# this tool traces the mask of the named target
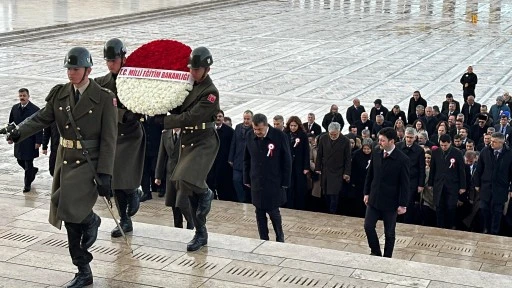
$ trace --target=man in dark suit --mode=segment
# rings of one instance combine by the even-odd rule
[[[410,168],[410,183],[407,207],[407,213],[404,214],[404,222],[408,224],[419,224],[419,211],[416,206],[420,201],[420,194],[423,190],[425,185],[425,176],[426,178],[425,169],[425,154],[424,149],[419,146],[415,141],[416,137],[414,128],[408,126],[405,133],[405,141],[396,144],[396,148],[404,153],[409,158]]]
[[[42,153],[47,156],[48,152],[48,144],[50,144],[49,167],[49,172],[52,177],[54,174],[56,159],[57,151],[59,144],[60,134],[57,128],[56,123],[54,123],[43,130]]]
[[[360,105],[360,101],[358,98],[354,98],[353,101],[353,106],[348,107],[346,113],[346,118],[349,124],[350,125],[354,125],[356,121],[360,120],[361,113],[365,112],[365,110],[364,106]]]
[[[313,113],[308,113],[308,120],[307,122],[303,124],[304,132],[305,130],[306,134],[311,134],[317,136],[321,134],[322,130],[321,131],[321,126],[315,122],[315,114]]]
[[[407,124],[407,119],[404,111],[401,111],[399,105],[394,105],[391,111],[386,114],[385,121],[387,121],[391,122],[393,126],[397,120],[402,120],[404,124]]]
[[[155,187],[154,180],[155,171],[162,131],[164,129],[162,124],[155,120],[155,118],[150,116],[146,116],[144,121],[142,122],[145,136],[145,153],[143,171],[141,182],[141,187],[144,195],[140,199],[140,203],[152,199],[152,191],[156,191],[159,190],[159,197],[163,197],[165,192],[164,184],[166,179],[162,179],[162,185],[158,189]]]
[[[445,114],[441,113],[438,106],[437,105],[433,105],[435,106],[432,106],[433,110],[433,114],[436,119],[438,119],[438,121],[447,121],[448,119],[448,118]]]
[[[484,227],[484,233],[497,235],[500,230],[500,225],[505,203],[512,195],[511,187],[512,183],[512,151],[504,145],[505,141],[504,135],[498,132],[492,134],[490,147],[484,148],[480,154],[476,170],[475,183],[476,190],[480,193],[480,205]]]
[[[466,103],[470,95],[471,96],[475,97],[475,88],[478,80],[477,76],[474,72],[473,74],[473,70],[472,66],[468,66],[466,73],[463,74],[460,80],[460,82],[463,86],[463,94],[464,100]]]
[[[383,218],[385,238],[384,257],[392,257],[395,239],[395,230],[397,213],[399,215],[406,213],[406,209],[410,185],[409,180],[410,174],[408,157],[400,150],[395,148],[396,131],[392,128],[388,127],[382,129],[379,133],[379,143],[380,149],[375,149],[372,154],[370,164],[365,182],[364,191],[364,202],[367,206],[364,227],[370,249],[371,249],[371,255],[382,256],[378,237],[375,228],[379,218]]]
[[[283,132],[269,126],[266,116],[262,114],[255,114],[252,119],[253,130],[248,133],[247,145],[245,149],[244,166],[244,184],[251,188],[252,198],[252,203],[256,208],[256,217],[260,239],[265,240],[269,240],[267,221],[266,214],[269,214],[276,236],[276,242],[284,242],[284,235],[279,207],[286,202],[286,193],[285,189],[290,187],[292,162],[289,142]]]
[[[181,147],[180,146],[180,127],[162,132],[160,145],[158,153],[158,157],[155,172],[155,184],[161,185],[162,179],[166,179],[165,205],[172,208],[174,227],[179,228],[183,228],[183,216],[187,221],[187,229],[194,229],[193,220],[192,220],[190,204],[188,201],[182,201],[177,204],[177,194],[176,181],[172,181],[170,180],[178,161]]]
[[[376,117],[377,115],[381,115],[385,118],[387,114],[389,111],[386,107],[382,105],[382,100],[380,99],[376,99],[374,102],[374,107],[371,109],[370,114],[370,121],[371,119],[374,123],[376,121]]]
[[[484,114],[478,114],[477,119],[477,124],[472,125],[470,129],[470,134],[469,132],[470,137],[473,141],[478,142],[487,131],[488,127],[486,123],[487,123],[487,116]]]
[[[338,112],[338,106],[333,104],[331,107],[330,112],[325,115],[322,122],[322,127],[327,131],[330,123],[335,122],[339,123],[341,127],[343,130],[344,122],[342,115]]]
[[[432,157],[428,184],[429,188],[433,187],[434,203],[436,205],[437,223],[437,227],[452,229],[455,224],[457,202],[459,198],[459,194],[465,193],[466,189],[465,163],[461,152],[457,149],[451,147],[451,137],[446,134],[439,136],[439,140],[441,149],[437,149],[432,152]]]
[[[422,105],[424,107],[422,108],[427,107],[427,101],[421,96],[420,91],[415,91],[414,90],[413,95],[410,99],[409,103],[407,119],[409,124],[412,124],[415,120],[419,118],[416,114],[417,114],[417,109],[416,109],[418,105]],[[412,118],[413,120],[410,119]]]
[[[228,162],[230,147],[234,133],[234,129],[224,124],[224,111],[218,110],[216,117],[215,126],[220,142],[220,146],[213,165],[208,174],[207,179],[207,183],[210,188],[216,195],[219,200],[232,201],[236,201],[237,199],[233,184],[233,169]]]
[[[24,140],[19,142],[14,145],[14,155],[16,158],[18,163],[24,170],[24,185],[23,192],[29,192],[31,189],[31,183],[33,182],[38,171],[38,168],[33,166],[33,160],[39,156],[39,148],[42,143],[43,130]],[[9,118],[9,123],[19,124],[35,113],[39,111],[39,108],[28,99],[30,99],[29,90],[25,88],[21,88],[18,92],[19,100],[20,102],[12,107]],[[9,145],[14,142],[9,141]]]
[[[370,120],[367,112],[363,112],[361,115],[361,119],[355,122],[355,127],[356,125],[357,129],[358,136],[361,136],[363,130],[369,130],[371,134],[374,124],[374,122]],[[341,125],[341,129],[342,131],[342,127]]]
[[[476,116],[479,112],[480,113],[481,104],[475,102],[474,97],[475,96],[469,96],[466,103],[464,103],[462,108],[461,113],[464,114],[465,123],[469,125],[475,124]]]
[[[460,103],[457,101],[453,99],[453,95],[451,93],[447,93],[449,94],[446,94],[446,99],[447,100],[443,101],[442,106],[441,113],[447,115],[449,110],[449,105],[450,103],[454,103],[455,105],[453,111],[456,116],[459,112],[460,114]]]
[[[340,125],[335,123],[331,123],[328,128],[328,134],[321,136],[317,145],[317,156],[316,160],[315,171],[317,174],[321,174],[321,180],[322,192],[326,197],[329,213],[336,214],[339,197],[343,184],[342,179],[348,182],[350,181],[351,167],[351,151],[349,139],[341,134]]]
[[[228,159],[228,163],[233,167],[233,185],[237,195],[237,201],[241,203],[248,203],[250,196],[250,192],[248,188],[244,185],[243,180],[243,161],[245,153],[245,148],[247,139],[247,135],[252,129],[252,122],[253,112],[247,109],[243,114],[243,122],[236,125],[234,130],[234,134],[231,142],[230,151]]]
[[[436,130],[437,125],[439,121],[433,114],[433,108],[430,106],[429,106],[425,108],[425,111],[424,124],[426,131],[427,131],[429,136],[430,136],[434,135],[437,131]]]
[[[494,126],[496,132],[498,132],[504,135],[505,139],[509,146],[512,144],[512,138],[511,136],[512,132],[512,128],[509,123],[510,116],[510,112],[506,111],[503,111],[500,116],[500,123]]]

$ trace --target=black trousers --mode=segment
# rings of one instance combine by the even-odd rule
[[[30,186],[33,180],[32,178],[34,177],[33,173],[34,173],[33,159],[31,160],[23,160],[17,159],[18,164],[24,169],[24,183],[25,187],[26,187]]]
[[[86,249],[81,248],[81,241],[83,233],[84,224],[90,222],[91,217],[95,215],[91,210],[91,213],[80,223],[75,223],[65,222],[65,226],[67,231],[69,251],[72,259],[73,264],[78,267],[84,266],[88,264],[92,261],[93,257],[91,253]]]
[[[489,234],[498,235],[500,231],[500,227],[502,216],[503,218],[504,203],[499,204],[481,200],[480,203],[480,209],[483,221],[484,233]]]
[[[441,198],[437,207],[436,205],[437,227],[441,228],[452,229],[455,227],[456,221],[456,212],[458,195],[454,196],[450,195],[446,187],[443,187],[442,192],[440,196]]]
[[[396,225],[397,211],[393,210],[385,211],[377,209],[371,206],[367,206],[365,218],[364,227],[367,238],[368,243],[372,254],[378,256],[382,256],[379,240],[376,231],[376,224],[380,217],[381,219],[382,217],[384,224],[385,244],[384,249],[384,257],[391,258],[393,252],[395,241],[395,229]]]
[[[266,214],[268,214],[276,234],[276,242],[284,242],[284,233],[282,227],[282,220],[279,208],[276,208],[272,210],[269,210],[256,208],[255,213],[256,213],[256,217],[258,228],[259,235],[261,240],[269,240],[269,233]]]
[[[158,187],[154,183],[155,177],[154,179],[156,164],[157,156],[150,156],[146,155],[145,157],[144,164],[143,173],[141,181],[141,187],[145,195],[151,194],[152,191],[157,191]]]

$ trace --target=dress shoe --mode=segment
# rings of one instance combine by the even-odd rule
[[[158,193],[158,197],[162,198],[163,197],[164,197],[166,192],[164,191],[159,191]]]
[[[84,266],[78,267],[79,271],[79,272],[75,274],[75,276],[69,283],[66,287],[69,288],[81,288],[85,286],[92,285],[93,283],[93,277],[92,272],[89,265]]]
[[[30,178],[30,182],[33,182],[35,179],[36,175],[38,172],[38,167],[34,167],[32,170],[32,174]]]
[[[134,192],[130,194],[126,194],[127,208],[127,215],[130,217],[135,215],[139,209],[140,207],[140,196],[143,192],[139,189],[135,189],[135,191]]]
[[[131,219],[124,220],[122,219],[120,223],[120,225],[123,230],[125,234],[133,231],[133,228]],[[122,234],[119,228],[116,226],[111,232],[111,237],[116,238],[122,237]]]
[[[23,191],[24,193],[29,192],[30,192],[31,188],[31,186],[25,186],[23,189]]]
[[[101,219],[97,214],[93,213],[92,217],[88,222],[83,224],[83,232],[81,244],[81,248],[86,250],[90,248],[95,242],[97,238],[98,233],[98,229],[101,224]]]
[[[150,192],[149,194],[145,194],[140,198],[140,202],[144,202],[148,200],[151,200],[152,198],[152,196]]]

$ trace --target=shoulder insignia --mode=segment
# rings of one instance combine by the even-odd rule
[[[213,103],[217,100],[215,99],[218,97],[213,94],[209,94],[207,98],[207,99],[209,102]]]
[[[50,101],[60,90],[64,85],[65,84],[57,84],[51,89],[48,95],[45,99],[46,102]]]
[[[108,93],[113,93],[110,89],[103,87],[100,86],[100,88],[104,91]]]

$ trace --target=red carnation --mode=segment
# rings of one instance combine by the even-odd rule
[[[189,70],[187,66],[192,49],[188,46],[180,42],[173,40],[167,40],[163,39],[161,40],[155,40],[147,43],[138,48],[130,54],[127,58],[125,66],[130,67],[150,68],[155,69],[172,70],[188,72]]]

